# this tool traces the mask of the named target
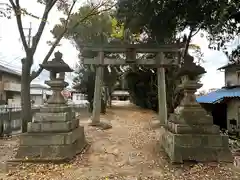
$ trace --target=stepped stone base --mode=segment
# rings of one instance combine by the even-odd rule
[[[79,126],[79,119],[73,119],[72,121],[68,121],[62,122],[64,121],[60,121],[50,122],[52,121],[41,123],[43,122],[38,122],[34,121],[30,123],[28,123],[28,132],[31,133],[43,132],[44,133],[49,132],[53,133],[58,132],[68,132],[72,130],[73,130]]]
[[[23,134],[20,138],[20,145],[14,160],[12,161],[30,161],[35,162],[40,161],[38,162],[47,161],[51,162],[60,161],[68,161],[73,158],[76,154],[80,153],[87,144],[85,138],[84,131],[84,127],[79,127],[70,132],[62,133],[27,133]]]
[[[167,130],[165,130],[165,132],[162,137],[162,145],[165,151],[169,157],[171,162],[174,163],[184,163],[182,162],[187,161],[208,162],[214,161],[221,162],[233,162],[233,158],[232,154],[229,149],[228,144],[228,136],[216,134],[175,134]]]
[[[211,124],[177,124],[173,122],[168,122],[167,126],[168,130],[172,132],[172,133],[179,134],[216,134],[214,135],[218,134],[219,135],[220,130],[219,126]],[[209,122],[211,122],[210,120]]]
[[[12,162],[62,162],[67,161],[73,158],[76,154],[80,153],[87,144],[85,138],[84,132],[84,128],[79,126],[79,119],[75,119],[75,114],[69,106],[63,105],[47,105],[41,108],[39,113],[36,113],[34,117],[33,116],[33,121],[28,123],[28,132],[20,136],[20,144],[15,158]]]

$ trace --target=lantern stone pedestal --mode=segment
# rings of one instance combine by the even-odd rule
[[[61,53],[57,52],[54,59],[47,64],[41,65],[46,70],[50,71],[50,80],[45,82],[46,84],[50,86],[53,91],[52,96],[48,100],[47,105],[41,108],[39,113],[36,113],[34,117],[32,122],[29,122],[28,127],[28,132],[20,136],[20,145],[16,155],[16,160],[25,161],[33,161],[31,162],[40,161],[48,161],[52,162],[63,161],[67,161],[73,158],[77,154],[85,147],[86,143],[84,132],[84,128],[79,126],[79,120],[75,118],[75,114],[72,110],[72,108],[67,106],[66,102],[61,93],[61,91],[69,84],[64,81],[65,72],[70,72],[72,71],[66,63],[61,59],[62,55]],[[60,73],[59,77],[56,77],[57,73]]]
[[[229,149],[228,140],[228,136],[224,135],[220,135],[219,127],[213,124],[213,118],[202,108],[200,104],[196,102],[196,99],[194,94],[199,87],[203,86],[191,77],[191,73],[203,74],[203,69],[199,66],[193,67],[193,58],[187,57],[191,59],[190,60],[189,64],[185,67],[184,74],[183,74],[181,87],[184,92],[184,97],[179,106],[176,108],[174,113],[169,116],[168,122],[165,127],[165,131],[162,137],[162,145],[165,151],[169,157],[172,163],[182,163],[185,161],[210,162],[212,161],[223,162],[232,162],[233,158],[231,153]]]

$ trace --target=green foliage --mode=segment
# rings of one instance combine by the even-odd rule
[[[71,16],[67,34],[64,37],[71,39],[79,50],[82,56],[89,57],[94,57],[97,55],[92,52],[83,52],[80,47],[85,43],[90,43],[97,44],[105,42],[115,42],[114,39],[122,40],[124,35],[124,30],[129,29],[134,35],[132,41],[139,41],[140,34],[145,34],[141,41],[144,42],[152,42],[160,44],[172,43],[182,41],[186,43],[186,55],[189,48],[194,50],[196,55],[200,60],[202,56],[200,48],[196,45],[191,45],[191,38],[201,30],[203,30],[209,33],[208,37],[212,44],[223,47],[227,40],[231,39],[240,32],[237,24],[239,21],[237,13],[240,8],[240,0],[228,0],[216,1],[208,0],[204,1],[182,0],[146,0],[142,1],[136,0],[118,0],[117,9],[116,14],[101,13],[100,15],[94,16],[83,24],[73,28],[75,22],[85,14],[91,10],[91,6],[84,6],[76,13]],[[135,68],[130,67],[128,71],[127,81],[129,90],[134,102],[139,105],[157,110],[157,98],[156,69],[147,69],[143,67]],[[167,69],[166,74],[167,98],[169,112],[172,112],[181,99],[182,94],[177,88],[179,81],[178,73],[182,70],[176,67]],[[117,78],[118,74],[113,71],[106,68],[104,71],[105,82],[108,86],[113,85]],[[82,76],[78,76],[78,82],[90,83],[91,82],[82,80],[84,76],[95,76],[94,68],[84,66],[85,71]],[[54,35],[61,33],[63,27],[65,23],[62,19],[61,24],[56,26],[52,31]],[[189,34],[179,35],[185,30],[190,30]],[[94,89],[93,82],[90,87]],[[109,81],[110,77],[112,77],[113,81]],[[111,53],[106,56],[112,56]],[[112,66],[107,68],[113,69]],[[231,19],[235,19],[234,23]],[[111,73],[116,74],[111,76]]]
[[[229,63],[236,64],[240,64],[240,45],[238,45],[230,54],[226,53],[226,54],[229,59]]]
[[[201,30],[212,32],[213,27],[217,26],[219,21],[222,17],[218,16],[223,13],[225,9],[230,3],[230,2],[223,0],[222,2],[209,0],[205,1],[179,0],[148,0],[144,1],[132,0],[118,0],[117,14],[116,18],[134,33],[145,33],[146,37],[142,42],[151,42],[160,44],[173,43],[182,39],[186,44],[186,49],[185,56],[189,48],[194,50],[196,56],[201,60],[202,56],[200,49],[197,45],[191,45],[191,38]],[[151,70],[155,73],[150,73],[149,70],[140,67],[134,77],[135,78],[128,79],[129,83],[128,84],[134,101],[144,107],[151,107],[155,110],[157,110],[157,97],[156,70]],[[182,70],[176,67],[167,68],[166,75],[167,101],[168,103],[168,112],[171,113],[179,103],[183,94],[177,88],[180,81],[178,73]],[[179,38],[179,35],[182,31],[190,29],[190,33]],[[149,79],[144,79],[151,74],[151,79],[154,79],[155,83],[150,83]],[[138,84],[136,87],[135,83]]]
[[[144,1],[132,0],[118,0],[118,10],[117,17],[123,22],[134,32],[143,32],[147,33],[149,37],[148,39],[154,41],[156,40],[160,43],[166,43],[171,40],[175,40],[175,35],[189,27],[194,29],[194,31],[198,31],[200,29],[205,30],[211,34],[212,42],[218,35],[222,35],[227,32],[232,35],[236,30],[236,22],[229,21],[230,17],[236,12],[240,10],[240,1],[236,0],[230,0],[232,1],[224,0],[219,1],[207,0],[203,1],[181,0],[148,0]]]
[[[86,16],[90,12],[93,10],[91,5],[87,5],[81,7],[77,12],[71,15],[69,19],[68,30],[66,34],[65,33],[65,38],[70,39],[79,51],[80,64],[78,67],[78,71],[76,71],[76,76],[74,79],[74,84],[79,86],[74,88],[80,90],[88,95],[88,101],[92,104],[93,99],[94,95],[95,77],[95,67],[88,65],[81,65],[81,58],[84,57],[92,58],[97,56],[97,53],[89,51],[82,51],[82,45],[87,43],[98,44],[106,43],[112,40],[117,38],[122,39],[122,27],[118,25],[117,21],[113,18],[109,12],[95,13],[98,14],[93,16],[83,23],[82,23],[75,27],[76,22],[82,17]],[[103,77],[105,86],[107,86],[110,90],[110,95],[112,92],[115,84],[118,78],[119,70],[115,67],[108,66],[104,68]],[[64,26],[64,20],[61,20],[61,24],[56,25],[53,29],[52,32],[54,36],[58,36],[62,31]],[[110,58],[116,55],[112,54],[107,54]]]
[[[112,18],[112,28],[111,37],[116,39],[120,39],[123,38],[124,34],[124,25],[123,23],[119,23],[116,18]]]
[[[209,46],[210,49],[218,50],[218,51],[222,50],[222,51],[226,52],[227,48],[226,45],[240,35],[240,30],[239,26],[240,20],[240,12],[238,12],[240,8],[240,1],[236,1],[237,2],[233,3],[234,1],[230,1],[231,5],[227,6],[217,25],[210,28],[208,39],[210,41]]]
[[[95,10],[94,11],[99,11],[99,15],[97,12],[94,12],[98,15],[94,15],[90,17],[84,22],[80,24],[76,25],[79,19],[81,19],[93,11],[93,8],[92,6],[88,5],[84,6],[82,6],[77,12],[72,14],[69,19],[68,27],[67,28],[68,30],[66,34],[65,33],[65,38],[72,40],[72,41],[80,51],[81,53],[85,53],[86,54],[81,54],[88,57],[96,56],[96,54],[92,54],[92,52],[82,52],[81,49],[82,45],[86,43],[95,43],[99,44],[103,42],[106,42],[111,33],[112,29],[111,18],[108,12],[106,12],[100,13],[100,10]],[[63,31],[65,23],[65,19],[60,19],[61,23],[56,25],[55,26],[52,31],[52,33],[56,38]]]

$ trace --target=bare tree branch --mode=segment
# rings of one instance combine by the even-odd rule
[[[192,34],[192,37],[196,35],[201,29],[203,25],[203,23],[201,23],[198,28],[195,32],[196,33]]]
[[[199,27],[197,31],[196,30],[194,34],[192,34],[192,37],[196,35],[201,29],[201,27]]]
[[[16,3],[13,2],[13,0],[9,0],[10,3],[13,9],[16,16],[17,24],[20,35],[20,37],[22,41],[26,55],[29,51],[29,47],[28,47],[24,32],[22,23],[21,12],[21,8],[19,2],[19,0],[16,0]]]
[[[38,30],[36,34],[33,38],[32,47],[32,52],[33,54],[36,50],[36,49],[41,37],[46,24],[46,22],[48,18],[49,13],[52,8],[57,1],[58,0],[52,0],[54,1],[50,1],[46,3],[45,8],[43,15],[41,19],[41,22],[39,26]]]
[[[64,35],[66,33],[69,20],[70,17],[74,6],[76,2],[77,1],[73,1],[72,5],[67,16],[66,22],[65,23],[64,30],[56,40],[51,47],[44,59],[42,63],[43,63],[43,64],[47,62],[54,50],[59,43],[62,38]],[[37,71],[33,71],[31,77],[31,81],[37,77],[39,76],[43,69],[41,66]]]
[[[95,11],[100,8],[100,7],[105,5],[105,3],[101,4],[100,4],[96,6],[83,18],[76,23],[72,28],[73,29],[74,29],[83,22],[90,17],[93,16],[97,15],[103,12],[111,10],[114,5],[111,6],[105,9],[100,11]]]
[[[68,28],[67,28],[69,21],[71,13],[72,10],[75,3],[75,0],[73,4],[74,5],[72,5],[67,17],[67,19],[66,19],[63,32],[61,33],[52,45],[50,49],[44,59],[42,63],[43,64],[47,62],[54,50],[59,43],[60,41],[63,37],[66,32],[67,32]],[[99,4],[93,8],[92,9],[88,14],[77,22],[72,28],[72,29],[76,28],[79,24],[83,22],[90,17],[111,9],[115,5],[110,6],[110,7],[100,11],[95,11],[106,4],[104,3],[101,4]],[[31,80],[32,80],[39,76],[43,69],[42,67],[38,67],[40,68],[36,71],[33,71],[31,75]]]

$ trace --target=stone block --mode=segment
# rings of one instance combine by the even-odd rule
[[[229,144],[229,140],[227,135],[219,135],[217,136],[208,136],[208,145],[214,147],[218,147],[225,146]]]
[[[172,132],[178,134],[191,134],[189,133],[196,134],[202,134],[200,133],[209,134],[219,134],[220,130],[219,126],[215,125],[201,125],[185,124],[176,124],[172,122],[168,122],[168,129]]]
[[[208,115],[204,109],[200,108],[199,108],[183,107],[179,113],[180,114],[171,114],[169,121],[171,121],[177,124],[187,124],[202,125],[206,125],[213,124],[213,120],[211,115]]]
[[[68,121],[72,119],[72,113],[67,112],[53,113],[44,113],[40,112],[42,113],[36,113],[33,119],[33,122],[49,122]]]
[[[51,133],[58,132],[68,132],[78,127],[79,125],[79,119],[73,119],[73,120],[66,122],[43,122],[45,123],[37,122],[29,122],[28,125],[28,132],[33,132],[35,133],[40,132],[53,132]]]
[[[40,112],[45,113],[55,113],[68,112],[72,112],[72,108],[66,105],[60,105],[62,106],[54,105],[47,105],[45,106],[40,108]]]
[[[84,129],[83,127],[79,127],[70,132],[62,133],[26,133],[20,136],[20,143],[19,141],[20,146],[45,146],[64,145],[73,144],[76,140],[84,136]]]
[[[200,137],[197,135],[187,134],[189,135],[181,135],[177,134],[179,135],[173,136],[173,140],[174,140],[173,144],[176,144],[181,147],[196,147],[196,148],[201,146],[202,144],[202,137]],[[185,138],[182,138],[183,137]]]
[[[189,161],[193,160],[199,162],[207,162],[211,161],[224,162],[233,162],[233,159],[232,154],[229,149],[228,144],[227,136],[207,134],[175,134],[167,130],[166,130],[164,134],[162,136],[162,145],[165,151],[169,157],[171,162],[174,163],[182,163],[185,161]],[[216,139],[216,141],[213,140]]]
[[[72,159],[77,154],[81,152],[86,145],[85,137],[81,135],[75,142],[71,144],[57,145],[46,146],[36,145],[32,145],[26,146],[20,145],[14,160],[12,161],[35,162],[42,162],[46,161],[49,162],[53,162],[58,161],[56,162],[68,161]]]

